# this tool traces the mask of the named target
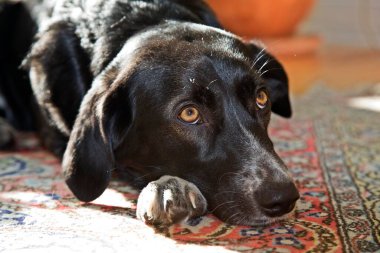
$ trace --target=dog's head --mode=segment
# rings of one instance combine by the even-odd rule
[[[98,76],[83,102],[69,141],[63,162],[69,187],[80,200],[91,201],[100,195],[108,185],[112,170],[116,168],[128,168],[136,183],[143,185],[164,175],[178,176],[197,185],[207,199],[210,210],[223,220],[237,224],[260,224],[272,221],[292,211],[299,194],[284,164],[275,151],[267,132],[271,111],[286,117],[292,115],[288,95],[288,80],[283,68],[277,60],[255,44],[247,43],[233,35],[220,30],[200,25],[181,23],[169,23],[141,33],[130,39],[118,55],[104,72]]]

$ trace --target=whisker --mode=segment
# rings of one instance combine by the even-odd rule
[[[261,77],[266,73],[273,70],[281,70],[281,68],[274,68],[266,70],[260,74],[260,78]]]
[[[262,69],[272,60],[268,59],[260,68],[258,71],[260,74],[262,70]]]
[[[162,170],[162,168],[157,166],[151,165],[147,165],[149,166],[143,166],[146,168],[152,168],[158,170]]]
[[[236,208],[239,206],[235,205],[232,205],[234,206],[231,206],[223,210],[223,214],[227,213],[228,215],[229,211],[233,210],[231,211],[233,211],[235,207]]]
[[[226,204],[230,203],[234,203],[233,199],[232,201],[227,201],[221,204],[220,204],[212,210],[209,212],[212,213],[213,212],[218,208]]]
[[[148,176],[154,173],[156,173],[156,171],[152,171],[154,172],[147,173],[134,179],[135,181],[138,180],[143,179],[143,178]]]
[[[243,216],[241,218],[237,223],[239,225],[247,223],[246,222],[246,218],[247,217]]]
[[[266,52],[264,52],[265,48],[263,48],[257,55],[255,58],[253,63],[250,69],[251,70],[253,69],[260,60],[261,58],[265,56]]]
[[[239,176],[241,175],[235,172],[227,172],[223,174],[222,174],[218,180],[218,184],[220,184],[221,179],[226,175],[230,174],[234,174],[238,176]]]
[[[260,58],[258,57],[263,57],[261,56],[265,55],[265,51],[266,47],[264,46],[259,52],[256,56],[254,60],[255,60],[254,65]]]
[[[237,208],[239,207],[238,203],[237,205],[233,205],[228,207],[228,208],[223,210],[222,213],[223,215],[227,213],[228,215],[228,212],[232,209]],[[236,216],[237,214],[241,214],[239,210],[237,211],[239,212],[235,212],[232,216]],[[227,222],[231,217],[231,216],[225,221]]]
[[[213,196],[215,196],[226,193],[230,193],[239,194],[239,192],[233,191],[223,191],[218,193],[217,193]]]
[[[134,179],[134,180],[138,180],[143,179],[143,178],[153,174],[156,173],[158,173],[158,171],[162,171],[162,168],[161,167],[153,166],[145,166],[145,168],[151,168],[156,169],[156,170],[149,172],[145,174]]]
[[[225,222],[225,223],[229,223],[228,222],[231,218],[235,217],[241,213],[239,212],[237,212],[235,213],[228,218]]]

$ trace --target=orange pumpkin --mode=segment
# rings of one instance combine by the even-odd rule
[[[282,37],[291,35],[295,30],[302,19],[306,17],[316,0],[206,0],[214,11],[225,28],[241,36],[250,38],[255,37]]]

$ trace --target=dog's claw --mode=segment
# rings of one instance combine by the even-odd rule
[[[193,192],[189,192],[189,198],[191,202],[193,209],[196,209],[197,208],[196,203],[196,197],[194,193]]]
[[[195,185],[178,177],[164,176],[158,180],[150,183],[142,190],[138,199],[136,215],[139,219],[149,224],[168,225],[178,222],[186,218],[191,218],[203,215],[207,209],[207,203],[203,195]]]

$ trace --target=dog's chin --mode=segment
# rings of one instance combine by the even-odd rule
[[[240,224],[240,225],[259,226],[266,226],[274,224],[280,222],[288,220],[292,218],[294,218],[294,213],[293,211],[289,213],[282,216],[276,217],[265,217],[262,219],[253,219],[248,221],[247,224]]]
[[[295,217],[295,208],[290,212],[288,213],[278,217],[270,217],[263,215],[260,217],[238,217],[231,219],[229,219],[225,220],[225,222],[232,225],[236,225],[253,226],[259,227],[271,225],[276,223],[285,221],[296,218]]]

